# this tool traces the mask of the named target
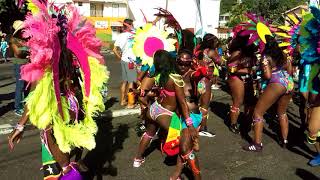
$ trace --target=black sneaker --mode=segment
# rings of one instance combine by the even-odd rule
[[[279,144],[282,148],[287,149],[288,147],[288,140],[282,140],[278,142],[280,143]]]
[[[251,143],[247,145],[242,147],[243,150],[253,152],[261,152],[263,148],[262,143],[261,144]]]
[[[142,123],[138,123],[135,130],[136,130],[136,132],[138,136],[139,137],[140,137],[146,132],[146,128],[144,123],[140,122]]]
[[[235,134],[240,134],[240,132],[238,124],[232,124],[229,126],[229,130]]]

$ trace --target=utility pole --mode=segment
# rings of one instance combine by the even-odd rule
[[[166,0],[166,8],[164,9],[168,10],[168,0]]]

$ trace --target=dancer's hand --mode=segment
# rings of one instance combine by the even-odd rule
[[[198,138],[198,131],[193,127],[195,126],[190,126],[188,127],[189,133],[193,141]]]
[[[14,143],[17,142],[15,143],[19,143],[23,135],[23,131],[20,131],[16,129],[14,129],[10,135],[8,137],[8,142],[10,150],[14,150],[13,149],[15,145]]]

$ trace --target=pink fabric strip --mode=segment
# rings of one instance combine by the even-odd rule
[[[90,68],[88,60],[88,55],[85,51],[83,46],[82,45],[78,40],[72,33],[68,32],[67,39],[67,48],[71,50],[75,55],[78,59],[80,63],[81,68],[84,74],[85,95],[87,97],[88,97],[90,93],[90,88],[91,84],[90,79],[91,81],[91,75]]]
[[[59,64],[61,49],[59,39],[57,35],[52,38],[54,38],[53,43],[53,49],[54,49],[52,57],[53,62],[52,67],[53,77],[54,89],[56,97],[58,108],[60,114],[63,120],[64,118],[64,117],[62,109],[61,98],[60,92],[59,75]]]
[[[172,92],[165,89],[162,89],[161,91],[161,95],[165,95],[165,94],[172,97],[175,96],[175,92]]]

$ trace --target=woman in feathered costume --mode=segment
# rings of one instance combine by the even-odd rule
[[[308,67],[309,71],[306,84],[306,88],[309,92],[309,97],[308,102],[310,110],[310,118],[308,124],[308,129],[307,140],[309,144],[314,144],[318,153],[318,155],[308,163],[312,166],[320,166],[320,148],[319,144],[320,130],[320,123],[319,119],[320,113],[320,101],[319,97],[320,87],[320,79],[319,75],[320,71],[320,34],[319,30],[320,24],[320,10],[316,7],[310,7],[311,13],[304,16],[304,19],[301,25],[301,37],[300,39],[302,59],[301,63],[303,67]]]
[[[103,58],[100,54],[101,42],[95,36],[95,30],[93,26],[80,16],[76,7],[69,5],[58,7],[42,1],[32,0],[29,5],[32,5],[32,14],[28,14],[24,23],[24,28],[23,36],[29,39],[26,44],[30,49],[30,57],[31,63],[24,65],[21,70],[21,78],[30,83],[32,91],[27,98],[24,114],[9,137],[9,144],[12,149],[15,142],[19,142],[23,134],[24,126],[29,119],[33,125],[41,130],[43,170],[45,179],[82,179],[74,163],[70,163],[69,152],[75,148],[85,148],[91,151],[95,146],[95,140],[94,136],[97,131],[97,126],[92,117],[99,112],[104,110],[103,98],[100,92],[108,77],[108,73],[105,66],[102,63]]]

